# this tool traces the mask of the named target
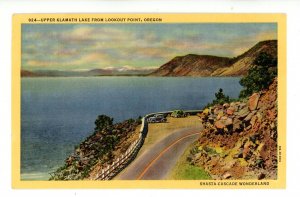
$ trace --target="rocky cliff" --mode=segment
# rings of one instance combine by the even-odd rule
[[[198,166],[205,169],[215,179],[276,179],[277,175],[277,79],[275,79],[268,90],[264,90],[254,94],[243,102],[234,102],[222,105],[217,105],[205,110],[199,115],[205,129],[201,133],[198,142],[192,150],[189,159],[192,165]]]
[[[237,57],[233,58],[202,55],[188,54],[190,55],[176,57],[170,61],[163,65],[155,71],[150,74],[150,76],[241,76],[247,74],[247,72],[252,65],[253,61],[258,55],[259,53],[264,52],[269,54],[274,57],[278,56],[277,55],[277,40],[269,40],[260,42],[246,52]]]

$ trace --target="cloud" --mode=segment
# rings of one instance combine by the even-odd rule
[[[49,62],[37,60],[30,60],[25,63],[27,65],[25,66],[34,67],[46,67],[54,64],[49,64]]]
[[[267,31],[265,32],[261,32],[258,34],[254,36],[253,36],[255,41],[271,40],[277,39],[277,32],[271,31]]]
[[[80,55],[81,52],[79,50],[75,49],[74,49],[61,48],[53,51],[53,55],[59,58],[60,57],[62,58],[67,57],[71,57]]]
[[[98,42],[110,42],[112,41],[117,42],[127,40],[131,38],[134,39],[134,35],[133,33],[129,31],[125,31],[121,29],[114,28],[108,27],[102,27],[82,26],[76,26],[72,29],[67,31],[60,34],[59,35],[59,40],[60,38],[63,42],[72,43],[72,42],[86,44],[84,43],[91,44],[95,44]]]
[[[45,26],[32,25],[25,29],[22,35],[22,66],[39,69],[47,68],[64,69],[73,69],[105,68],[114,67],[120,69],[136,69],[140,67],[146,68],[150,66],[159,66],[176,56],[183,55],[191,53],[233,57],[241,54],[260,41],[271,39],[277,39],[276,29],[261,25],[253,25],[247,30],[248,26],[244,24],[240,26],[228,25],[203,26],[195,24],[191,25],[187,24],[151,25],[148,26],[131,24],[109,25],[85,25],[67,25]]]
[[[110,58],[107,54],[95,53],[88,53],[90,54],[86,54],[75,60],[70,62],[68,65],[72,65],[73,66],[87,64],[89,65],[93,64],[100,65],[104,63],[104,64],[108,64],[110,59]]]

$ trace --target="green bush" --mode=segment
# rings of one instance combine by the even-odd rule
[[[217,99],[214,99],[212,103],[209,103],[203,108],[207,108],[217,104],[219,104],[223,105],[224,103],[228,103],[234,100],[232,99],[230,99],[228,95],[227,97],[223,92],[223,90],[221,87],[217,93],[215,93],[215,98]]]
[[[273,80],[277,75],[277,58],[273,58],[272,56],[264,52],[259,54],[257,58],[253,61],[253,66],[249,70],[247,75],[240,80],[240,84],[244,87],[240,93],[239,97],[244,98],[249,96],[255,92],[257,92],[263,89],[266,89],[271,84]]]
[[[98,131],[102,131],[104,129],[113,125],[113,118],[108,117],[110,116],[103,115],[99,115],[96,120],[95,123],[96,126],[94,130],[97,132]]]

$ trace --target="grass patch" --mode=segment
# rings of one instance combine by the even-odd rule
[[[189,155],[192,148],[193,148],[194,144],[191,144],[185,151],[181,157],[180,157],[175,166],[171,171],[167,179],[172,180],[208,180],[212,179],[210,175],[203,169],[202,168],[191,165],[187,160],[188,155]]]

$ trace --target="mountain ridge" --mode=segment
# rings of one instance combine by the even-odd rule
[[[183,56],[178,56],[163,65],[153,72],[148,75],[150,76],[198,76],[202,77],[213,76],[242,76],[246,74],[249,69],[253,64],[254,59],[262,52],[266,52],[272,56],[277,56],[277,40],[267,40],[259,42],[251,48],[245,52],[238,56],[233,58],[226,57],[222,57],[210,55],[202,55],[190,54]]]

